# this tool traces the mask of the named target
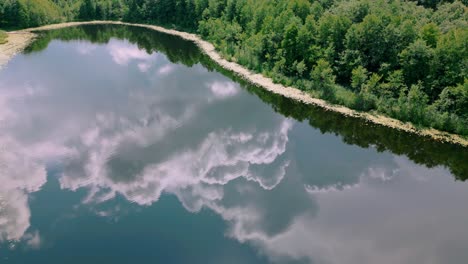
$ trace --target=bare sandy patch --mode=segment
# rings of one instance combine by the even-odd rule
[[[35,34],[30,32],[24,31],[19,32],[7,32],[8,37],[7,39],[7,43],[0,45],[0,69],[5,66],[12,57],[18,53],[24,50],[33,39],[35,36]]]
[[[17,34],[18,38],[11,43],[9,38],[9,48],[4,48],[0,44],[0,66],[8,61],[12,56],[26,47],[33,35],[33,31],[58,29],[61,28],[89,24],[116,24],[142,27],[177,36],[187,40],[192,41],[215,62],[225,69],[231,71],[247,81],[257,86],[272,92],[295,100],[304,103],[318,106],[330,111],[338,112],[346,116],[356,117],[361,118],[373,123],[431,138],[438,141],[448,142],[458,144],[468,148],[468,139],[459,135],[449,133],[433,129],[420,129],[409,123],[405,123],[398,120],[374,113],[359,112],[340,105],[334,105],[320,99],[314,98],[308,94],[294,87],[288,87],[275,83],[270,79],[260,74],[254,73],[240,65],[234,62],[227,61],[216,51],[214,46],[210,43],[201,39],[198,35],[165,28],[153,25],[135,24],[112,21],[91,21],[89,22],[73,22],[50,25],[22,30],[12,34]],[[2,58],[7,58],[4,63]],[[21,40],[22,34],[24,34]]]

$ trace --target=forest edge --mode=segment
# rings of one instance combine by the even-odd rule
[[[138,24],[115,21],[88,21],[86,22],[72,22],[55,24],[9,32],[8,33],[8,43],[0,45],[0,70],[5,66],[12,57],[21,52],[33,41],[36,36],[33,32],[35,31],[50,30],[82,25],[101,24],[112,24],[142,27],[158,31],[164,33],[180,37],[193,42],[206,54],[214,61],[223,68],[236,74],[242,78],[256,86],[260,87],[269,91],[306,104],[318,106],[328,111],[333,111],[347,116],[360,118],[372,123],[431,138],[434,140],[456,144],[458,144],[464,147],[468,147],[468,140],[462,136],[446,132],[431,128],[418,128],[410,123],[401,121],[379,114],[364,112],[360,112],[343,106],[331,104],[321,99],[315,98],[297,88],[282,85],[275,83],[269,78],[257,73],[254,73],[240,65],[234,62],[228,61],[220,55],[212,44],[200,38],[198,35],[152,25]]]

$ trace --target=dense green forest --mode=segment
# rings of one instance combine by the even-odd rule
[[[118,20],[161,25],[198,33],[213,44],[226,58],[272,78],[277,82],[297,87],[317,97],[358,110],[369,111],[373,110],[404,121],[409,121],[418,126],[431,127],[468,136],[468,14],[467,1],[420,0],[416,1],[379,0],[121,0],[5,0],[0,5],[0,27],[9,29],[34,26],[62,21],[81,20]]]

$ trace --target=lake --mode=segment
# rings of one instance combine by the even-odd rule
[[[115,25],[89,25],[45,32],[22,54],[15,57],[0,73],[0,263],[316,263],[321,264],[468,263],[468,149],[454,145],[445,144],[298,103],[247,84],[234,75],[219,68],[192,43],[147,29]]]

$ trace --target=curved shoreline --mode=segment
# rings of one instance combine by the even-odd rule
[[[1,47],[9,44],[0,45],[0,69],[16,54],[24,49],[33,39],[35,35],[32,31],[50,30],[73,26],[95,24],[114,24],[143,27],[179,37],[193,42],[206,54],[214,61],[223,68],[236,74],[245,80],[255,85],[263,88],[269,91],[292,99],[307,104],[318,106],[326,110],[340,113],[346,116],[360,118],[376,124],[431,138],[438,141],[453,143],[468,147],[468,140],[462,136],[441,131],[431,128],[418,129],[414,125],[381,115],[365,112],[359,112],[343,106],[330,104],[321,99],[315,98],[297,88],[289,87],[274,83],[271,79],[257,73],[254,73],[240,65],[234,62],[227,61],[219,54],[211,43],[201,39],[198,35],[152,25],[127,23],[118,21],[91,21],[87,22],[73,22],[48,25],[35,28],[31,28],[9,33],[9,39],[12,34],[24,34],[24,39],[11,44],[13,53]],[[7,58],[2,60],[2,56]]]
[[[8,37],[7,39],[7,43],[0,45],[0,71],[8,63],[11,58],[22,51],[32,42],[35,37],[35,34],[28,32],[7,32]]]

